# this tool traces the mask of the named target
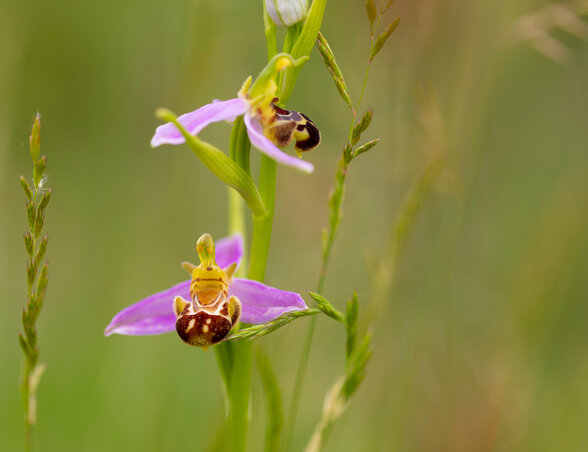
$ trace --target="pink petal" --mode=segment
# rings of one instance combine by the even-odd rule
[[[218,101],[205,105],[194,111],[181,115],[178,119],[179,123],[192,135],[196,135],[207,126],[212,123],[222,121],[234,121],[236,117],[245,113],[249,107],[247,103],[239,98],[222,101]],[[151,147],[155,147],[165,144],[180,144],[185,142],[185,138],[172,122],[158,126],[151,141]]]
[[[289,155],[283,152],[275,145],[263,134],[262,127],[258,120],[253,118],[249,114],[245,114],[244,120],[248,133],[249,138],[252,144],[262,152],[277,162],[286,166],[293,167],[307,173],[311,173],[314,171],[314,167],[311,163]]]
[[[234,278],[229,289],[229,294],[238,297],[242,304],[242,310],[241,321],[245,323],[260,324],[268,322],[287,312],[307,309],[305,302],[298,293],[282,290],[268,286],[256,281],[239,278]]]
[[[164,291],[152,295],[124,309],[115,315],[110,323],[106,328],[104,333],[106,337],[112,334],[135,335],[150,335],[167,333],[175,330],[175,323],[176,319],[173,310],[173,298],[178,295],[190,300],[189,287],[191,281],[184,281]]]
[[[239,263],[243,255],[243,237],[239,234],[235,234],[221,239],[215,242],[215,260],[220,267],[225,268],[234,263]]]

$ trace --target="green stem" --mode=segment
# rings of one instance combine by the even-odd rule
[[[236,452],[246,451],[247,438],[251,372],[252,346],[250,342],[244,341],[240,343],[233,344],[233,363],[228,387],[229,401],[229,429],[231,441],[231,451]],[[260,173],[260,192],[268,211],[268,215],[261,217],[254,217],[251,247],[251,255],[248,278],[263,282],[271,238],[275,193],[276,162],[262,155]],[[232,344],[222,344],[227,346]]]
[[[260,281],[264,279],[272,231],[275,201],[276,179],[276,162],[262,154],[260,166],[259,191],[267,212],[265,216],[254,215],[249,272],[249,278]],[[297,25],[288,29],[283,48],[286,53],[298,45],[301,49],[298,53],[302,56],[310,53],[321,23],[326,0],[313,1],[312,25],[306,21],[304,27]],[[275,27],[268,26],[267,12],[264,12],[264,16],[268,55],[268,61],[277,53],[277,45],[275,39]],[[280,103],[284,105],[290,96],[299,71],[290,74],[290,88],[283,92],[283,85],[287,83],[286,74],[278,79]],[[306,31],[306,43],[299,43],[299,38],[304,28]]]
[[[232,160],[236,162],[248,173],[250,173],[249,163],[250,151],[250,143],[247,134],[246,128],[242,117],[237,117],[233,125],[230,140],[229,155]],[[237,191],[228,186],[229,225],[229,234],[241,234],[242,238],[246,238],[245,212],[243,199]],[[241,276],[246,274],[246,266],[244,258],[237,272],[237,276]],[[244,248],[244,255],[246,251]]]
[[[249,405],[252,357],[252,351],[251,344],[245,343],[222,343],[215,347],[218,365],[222,376],[227,397],[228,413],[228,430],[229,444],[231,452],[244,452],[247,448],[247,437],[249,422]],[[250,144],[242,117],[235,119],[230,139],[229,156],[234,161],[248,174],[250,174],[249,162]],[[242,199],[236,191],[229,187],[229,229],[231,234],[238,233],[246,237],[244,204]],[[238,274],[245,274],[246,266],[243,261],[238,270]]]
[[[367,65],[365,74],[361,91],[355,111],[357,111],[362,101],[365,90],[367,83],[368,77],[372,62],[372,59],[370,59]],[[372,40],[373,42],[373,38],[372,36]]]
[[[230,406],[229,415],[229,433],[232,452],[245,452],[247,449],[247,437],[249,422],[249,409],[250,387],[252,363],[252,342],[243,342],[236,344],[231,344],[234,348],[233,363],[233,367],[231,375],[229,393]]]
[[[268,214],[262,217],[257,216],[253,218],[253,231],[252,236],[250,265],[248,277],[255,280],[262,281],[264,279],[272,231],[275,198],[276,176],[276,162],[263,154],[261,157],[259,190]]]
[[[223,381],[223,385],[225,405],[227,416],[228,417],[230,410],[230,394],[231,378],[233,366],[234,347],[233,344],[227,342],[223,342],[214,347],[215,355],[220,374]]]
[[[286,33],[283,44],[282,53],[290,53],[294,45],[300,34],[302,28],[301,28],[300,24],[294,24],[293,26],[289,27]],[[282,87],[285,82],[288,69],[279,75],[279,86]],[[288,95],[285,99],[280,98],[281,105],[285,105]],[[278,91],[281,96],[280,90]]]
[[[243,200],[241,196],[237,191],[230,187],[228,187],[229,220],[229,234],[232,235],[237,233],[241,233],[245,230],[244,211],[244,205]]]
[[[277,41],[276,26],[275,24],[267,12],[265,5],[265,0],[262,0],[263,15],[264,23],[264,32],[266,40],[267,53],[268,57],[268,63],[277,53]]]

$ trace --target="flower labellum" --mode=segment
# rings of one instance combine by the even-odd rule
[[[292,65],[297,66],[307,60],[307,56],[297,60],[288,54],[283,53],[275,55],[253,83],[251,77],[246,80],[236,98],[223,101],[214,101],[191,112],[179,116],[177,120],[190,134],[197,135],[211,123],[223,121],[233,121],[239,116],[243,116],[249,139],[252,145],[270,158],[283,165],[292,167],[307,173],[312,173],[314,169],[313,164],[287,154],[278,148],[288,145],[292,140],[296,141],[295,148],[300,158],[300,152],[314,149],[320,142],[320,134],[315,124],[306,116],[300,113],[281,109],[275,105],[277,89],[275,78],[279,72]],[[184,143],[186,139],[172,122],[158,126],[151,141],[152,148],[168,143],[174,145]]]
[[[265,0],[266,8],[268,13],[277,26],[291,26],[306,18],[308,11],[308,0]]]
[[[231,264],[226,272],[216,264],[214,243],[210,234],[204,234],[197,240],[197,251],[201,263],[197,266],[186,262],[181,265],[192,275],[190,287],[191,302],[178,295],[174,300],[174,312],[177,317],[176,324],[176,330],[181,339],[189,345],[207,347],[217,343],[224,339],[232,328],[239,320],[241,312],[241,303],[237,297],[228,295],[228,282],[236,268],[236,264]]]
[[[237,278],[232,276],[243,254],[242,238],[239,234],[219,240],[215,245],[210,234],[205,234],[197,241],[197,250],[201,263],[197,266],[183,262],[183,267],[191,272],[192,278],[161,292],[156,293],[124,309],[115,315],[105,330],[106,337],[113,334],[132,335],[149,335],[160,334],[176,331],[185,342],[205,348],[221,341],[239,321],[252,324],[264,324],[288,312],[308,309],[305,303],[298,293],[280,290],[249,279]]]
[[[320,144],[321,137],[319,129],[309,117],[302,113],[296,111],[292,111],[280,108],[274,103],[279,99],[275,98],[271,104],[274,110],[275,114],[273,121],[266,128],[264,134],[280,147],[287,146],[293,139],[295,142],[295,149],[299,157],[301,157],[301,153],[312,150]]]

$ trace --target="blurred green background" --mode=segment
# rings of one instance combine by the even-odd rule
[[[575,34],[586,37],[586,14],[579,23],[542,1],[397,0],[388,16],[402,15],[401,25],[375,61],[364,100],[376,110],[369,138],[382,137],[381,144],[352,163],[343,224],[336,245],[324,295],[341,309],[353,290],[358,290],[364,327],[373,323],[375,352],[365,381],[327,443],[329,451],[520,451],[585,450],[588,403],[588,45]],[[42,113],[42,151],[48,158],[49,185],[55,190],[45,220],[49,237],[50,283],[38,329],[42,361],[48,366],[38,392],[37,450],[74,451],[133,450],[209,450],[223,422],[224,406],[214,354],[184,346],[175,335],[103,338],[103,329],[118,309],[186,278],[178,262],[193,259],[195,236],[207,231],[220,238],[227,233],[226,190],[184,146],[150,149],[149,141],[158,122],[152,112],[161,105],[182,113],[212,100],[233,97],[244,79],[265,65],[265,50],[260,1],[23,1],[1,0],[0,7],[0,400],[0,449],[8,451],[23,449],[24,425],[18,386],[22,359],[17,340],[25,294],[24,199],[17,175],[31,176],[28,137],[34,112]],[[273,239],[266,282],[285,289],[303,291],[315,288],[320,260],[320,233],[327,220],[327,199],[340,150],[346,138],[350,117],[316,51],[301,74],[289,107],[309,114],[322,130],[323,145],[306,157],[317,166],[312,177],[280,167]],[[330,319],[320,317],[292,449],[302,450],[318,421],[325,392],[344,370],[343,330]],[[322,28],[357,99],[369,47],[369,31],[362,0],[329,3]],[[288,402],[308,320],[303,319],[257,342],[271,356]],[[254,377],[250,450],[262,448],[266,414],[258,374]],[[397,219],[410,192],[419,208],[410,232],[403,237]],[[227,149],[229,126],[219,123],[203,133],[205,139]],[[588,12],[578,1],[564,11]],[[434,161],[440,171],[421,178]],[[515,38],[534,35],[535,42]]]

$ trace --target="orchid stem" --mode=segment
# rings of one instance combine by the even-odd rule
[[[265,273],[272,231],[275,199],[276,177],[276,162],[265,155],[261,155],[259,190],[268,214],[262,217],[257,216],[253,218],[253,231],[252,236],[250,266],[248,277],[258,281],[263,281]]]
[[[264,279],[271,240],[276,192],[276,162],[263,154],[260,163],[259,192],[267,212],[265,216],[254,215],[248,278],[262,282]],[[271,24],[264,5],[264,16],[265,34],[267,43],[268,61],[277,53],[276,33],[275,26]],[[284,51],[289,52],[299,38],[301,31],[301,26],[296,26],[289,29],[284,44]],[[278,81],[281,104],[286,104],[291,91],[282,94],[282,87],[285,77],[278,77]],[[249,383],[251,371],[251,345],[249,344],[247,359],[248,358],[247,387],[243,386],[243,390],[249,390]],[[296,80],[298,72],[291,79]],[[247,345],[246,341],[243,345]]]
[[[243,342],[238,344],[232,344],[235,346],[229,393],[230,404],[229,419],[229,432],[231,440],[231,452],[245,452],[247,449],[247,437],[249,422],[249,408],[250,388],[252,361],[252,342]]]
[[[228,433],[231,452],[245,452],[247,448],[247,437],[249,422],[249,406],[252,360],[252,347],[250,343],[244,342],[236,344],[222,343],[215,347],[219,369],[223,378],[228,406]],[[229,152],[229,157],[249,174],[250,170],[249,165],[250,145],[243,119],[239,117],[235,120],[231,134]],[[244,239],[246,236],[244,202],[236,191],[229,187],[229,230],[231,234],[240,233]],[[237,275],[244,275],[247,271],[244,261],[237,271]]]
[[[270,17],[266,9],[265,4],[265,0],[263,0],[262,3],[263,14],[264,24],[264,32],[266,40],[266,44],[268,57],[268,63],[277,53],[277,40],[276,25]]]
[[[230,158],[236,162],[248,173],[250,173],[249,161],[250,153],[250,143],[247,134],[246,128],[242,117],[237,117],[233,125],[230,138],[229,154]],[[240,234],[244,239],[246,236],[245,212],[243,199],[237,191],[228,186],[229,226],[229,234]],[[246,260],[244,259],[237,271],[236,276],[243,276],[247,273]],[[246,244],[244,240],[244,255],[246,255]]]

